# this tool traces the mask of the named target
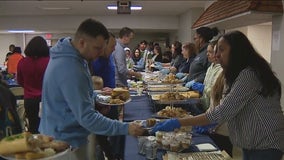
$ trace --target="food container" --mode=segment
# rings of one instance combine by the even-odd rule
[[[145,144],[147,140],[147,137],[145,136],[141,136],[139,137],[138,138],[138,153],[144,155],[145,155]]]
[[[147,139],[146,143],[145,141],[145,147],[146,159],[151,160],[153,160],[157,158],[157,147],[156,138],[154,136],[150,136]]]

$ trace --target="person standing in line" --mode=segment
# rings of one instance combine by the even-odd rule
[[[13,54],[15,47],[15,46],[16,45],[12,44],[10,45],[9,46],[9,51],[6,55],[5,59],[4,66],[7,66],[8,58],[9,56]]]
[[[137,49],[139,49],[140,53],[140,58],[136,65],[133,67],[137,70],[143,70],[147,68],[148,66],[148,60],[152,58],[152,54],[154,54],[148,50],[148,42],[145,40],[141,41],[138,45]]]
[[[103,83],[103,87],[102,91],[106,94],[111,94],[112,89],[115,88],[115,70],[112,53],[115,49],[116,41],[115,36],[111,33],[105,49],[103,53],[99,58],[92,62],[91,68],[92,74],[92,75],[102,77]],[[106,156],[108,160],[114,160],[114,155],[112,146],[109,140],[108,141],[108,136],[102,135],[96,135],[96,141],[97,141],[100,148],[96,147],[97,157],[98,160],[105,159],[105,155]],[[117,106],[107,106],[99,104],[96,104],[96,109],[99,110],[106,108],[110,108],[110,109],[107,114],[106,112],[104,115],[109,118],[118,120],[118,110]],[[118,138],[118,136],[113,136],[115,137],[110,137],[110,141],[112,139]],[[100,151],[104,152],[104,155],[103,155]]]
[[[136,78],[140,78],[142,77],[141,73],[132,71],[133,70],[128,70],[126,65],[126,54],[124,50],[125,47],[129,44],[131,40],[134,36],[134,31],[131,29],[127,27],[125,27],[121,29],[119,33],[119,37],[116,41],[115,51],[112,54],[114,58],[115,66],[115,74],[116,86],[123,87],[127,87],[127,78],[130,77],[134,76]]]
[[[39,109],[41,100],[42,92],[42,87],[43,77],[49,61],[49,48],[47,44],[45,39],[39,36],[36,36],[30,40],[26,47],[24,52],[26,57],[20,60],[17,67],[17,80],[18,84],[24,88],[24,105],[27,118],[29,123],[28,127],[28,131],[34,134],[39,133],[38,129],[40,121],[39,114]]]
[[[126,47],[127,48],[124,48],[126,55],[127,69],[133,69],[134,62],[132,58],[132,54],[130,48]]]
[[[141,58],[140,54],[141,56],[141,53],[139,49],[140,48],[136,48],[133,50],[133,54],[132,59],[134,63],[134,65],[137,65],[138,61],[139,62]]]
[[[222,67],[225,78],[225,84],[227,87],[224,97],[218,106],[211,108],[205,113],[195,116],[191,116],[179,119],[170,119],[160,123],[153,128],[153,132],[159,131],[171,131],[182,126],[195,125],[205,125],[213,123],[221,124],[228,121],[229,136],[233,145],[240,147],[243,151],[243,160],[281,160],[284,150],[284,146],[283,142],[284,136],[284,117],[280,102],[281,94],[281,83],[272,70],[269,64],[253,47],[251,43],[245,35],[239,31],[233,31],[221,36],[218,42],[217,57]]]
[[[22,53],[22,51],[20,47],[15,47],[15,50],[14,48],[13,54],[12,54],[8,57],[7,66],[7,72],[10,74],[16,75],[17,71],[17,66],[19,61],[23,58]]]
[[[79,26],[75,34],[74,39],[68,38],[63,38],[59,40],[55,46],[50,49],[50,60],[44,76],[42,99],[43,107],[41,120],[39,129],[40,133],[54,137],[55,139],[64,141],[70,144],[73,150],[68,157],[68,159],[76,159],[74,160],[88,159],[87,153],[88,149],[87,145],[88,143],[87,137],[91,133],[110,136],[113,135],[142,135],[145,130],[137,124],[133,123],[124,123],[106,118],[94,109],[93,90],[93,86],[88,64],[90,61],[94,60],[104,51],[109,34],[105,26],[100,22],[90,18],[83,21]]]

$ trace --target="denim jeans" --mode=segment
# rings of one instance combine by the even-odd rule
[[[279,150],[275,149],[271,149],[257,150],[251,150],[243,149],[243,160],[281,160],[282,156],[283,156],[283,152]]]

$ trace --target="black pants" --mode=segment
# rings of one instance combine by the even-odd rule
[[[219,148],[221,150],[225,150],[232,158],[232,152],[233,146],[228,136],[224,136],[219,134],[213,133],[211,134],[209,134],[209,136],[215,143]]]
[[[35,134],[39,133],[38,129],[40,121],[40,118],[38,117],[39,111],[39,105],[41,101],[41,98],[36,98],[32,99],[24,99],[24,106],[26,115],[26,119],[27,117],[29,123],[28,127],[28,131],[34,134]]]
[[[114,136],[110,137],[102,135],[96,135],[96,140],[100,146],[100,148],[105,154],[105,155],[108,159],[109,160],[113,160],[113,159],[122,157],[121,152],[119,151],[115,151],[117,150],[113,147],[111,146],[120,146],[123,144],[116,144],[118,143],[118,139],[120,139],[120,136]],[[112,106],[109,113],[105,116],[112,119],[118,119],[119,114],[118,113],[118,107],[116,106]],[[100,157],[103,159],[104,159],[104,157]],[[96,158],[100,159],[99,157]],[[110,142],[111,140],[113,142]],[[99,154],[101,153],[96,153]],[[109,140],[110,138],[110,141]]]

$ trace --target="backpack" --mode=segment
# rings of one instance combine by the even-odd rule
[[[22,129],[19,117],[17,112],[16,105],[16,99],[12,92],[5,86],[1,84],[0,85],[0,139],[5,138],[3,137],[9,136],[15,134],[21,133],[22,131]]]

